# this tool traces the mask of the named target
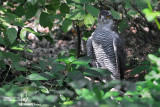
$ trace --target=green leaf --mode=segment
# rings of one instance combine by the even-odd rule
[[[94,94],[95,92],[96,97],[98,100],[102,100],[102,96],[104,95],[104,92],[98,88],[96,86],[94,89],[93,87]]]
[[[120,23],[118,24],[118,28],[119,32],[121,32],[125,30],[129,27],[128,24],[127,20],[126,19],[122,19]]]
[[[130,10],[126,13],[129,15],[133,17],[138,14],[137,13],[137,12],[134,11],[134,10]]]
[[[41,70],[44,71],[45,70],[47,66],[45,61],[44,60],[40,60],[39,63],[39,67],[41,67]]]
[[[85,77],[84,76],[81,71],[75,71],[73,72],[68,72],[67,76],[71,79],[74,80],[81,80]]]
[[[6,66],[4,60],[0,60],[0,68],[4,69],[5,70],[6,70]]]
[[[50,20],[49,15],[48,13],[42,12],[40,16],[40,25],[44,27],[49,27],[49,29],[51,29],[53,25],[53,22]]]
[[[6,33],[8,36],[8,38],[11,43],[11,44],[16,40],[17,36],[17,32],[15,28],[9,28]]]
[[[75,61],[76,60],[75,56],[72,56],[66,59],[66,61],[70,63],[71,62]]]
[[[11,52],[1,52],[1,54],[2,54],[4,58],[8,59],[9,58],[14,62],[19,62],[20,60],[20,54],[16,54]]]
[[[160,73],[155,72],[157,71],[152,70],[149,74],[145,76],[145,79],[148,80],[159,80],[160,78]]]
[[[37,36],[41,36],[41,34],[37,32],[35,32],[32,28],[28,27],[24,28],[23,28],[20,33],[20,38],[24,41],[26,41],[26,31],[27,31],[36,35]]]
[[[97,68],[91,68],[91,69],[96,71],[102,74],[102,76],[106,76],[110,74],[111,74],[111,72],[105,69]]]
[[[16,0],[16,2],[23,3],[21,4],[25,3],[25,0]]]
[[[50,95],[44,98],[48,101],[46,102],[50,102],[53,103],[54,101],[54,104],[57,100],[59,98],[55,95]]]
[[[114,10],[111,10],[112,15],[114,19],[121,19],[121,17],[120,13]]]
[[[32,18],[37,12],[38,8],[37,6],[39,5],[34,4],[36,5],[33,5],[29,3],[27,3],[27,9],[25,13],[26,18],[28,19]]]
[[[92,27],[95,21],[94,17],[90,14],[87,14],[84,19],[84,22],[87,28],[88,28]]]
[[[33,50],[29,49],[25,49],[25,51],[27,51],[31,53],[33,53]]]
[[[49,94],[49,90],[45,87],[43,86],[39,86],[39,87],[41,91],[42,92],[48,94]]]
[[[85,4],[91,2],[89,1],[94,1],[92,0],[72,0],[73,2]]]
[[[121,93],[114,91],[108,91],[106,94],[105,92],[104,99],[115,96],[117,96]]]
[[[148,57],[151,61],[156,62],[160,60],[160,58],[159,58],[156,56],[152,54],[148,54]]]
[[[38,0],[39,3],[44,6],[46,1],[47,0]]]
[[[55,13],[58,8],[59,10],[60,4],[60,0],[53,0],[49,1],[52,2],[48,4],[50,5],[45,5],[45,7],[46,7],[48,12],[54,14]]]
[[[27,79],[32,80],[48,80],[52,79],[52,76],[46,72],[42,73],[34,73],[27,76]]]
[[[24,49],[20,47],[16,46],[12,46],[14,47],[11,47],[11,49],[16,50],[23,51]]]
[[[29,3],[33,5],[37,3],[38,0],[27,0],[27,3]]]
[[[144,66],[139,66],[135,68],[134,69],[131,73],[132,74],[138,74],[146,69],[149,69],[150,66],[146,65],[142,65]]]
[[[66,15],[66,18],[68,18],[72,20],[80,20],[84,19],[84,18],[86,14],[87,13],[83,10],[85,9],[75,9],[71,10],[69,14]]]
[[[150,2],[152,6],[157,6],[159,3],[159,1],[157,0],[151,0]]]
[[[83,75],[88,76],[94,77],[98,77],[102,76],[102,74],[94,70],[90,69],[86,69],[83,74]]]
[[[124,0],[126,10],[127,9],[131,9],[132,7],[130,1],[131,0]]]
[[[91,5],[86,5],[86,10],[90,13],[92,13],[90,14],[96,17],[98,16],[99,11],[100,10],[96,8]]]
[[[135,3],[139,9],[144,9],[148,7],[147,0],[135,0]]]
[[[158,12],[153,12],[147,8],[143,10],[143,14],[144,13],[146,17],[148,22],[150,22],[154,20],[154,18],[155,20],[157,16],[160,16],[160,12],[156,11]]]
[[[63,13],[64,13],[68,14],[70,9],[69,8],[67,4],[66,3],[62,3],[60,7],[60,12]]]
[[[21,6],[19,6],[16,8],[15,13],[17,16],[22,17],[24,15],[25,11],[23,7],[24,6],[19,5]]]
[[[52,68],[53,72],[56,72],[61,71],[66,69],[66,66],[61,64],[55,64],[57,65],[53,65]]]
[[[72,21],[68,19],[65,19],[62,24],[62,28],[65,33],[67,33],[72,27]]]
[[[10,82],[21,82],[21,83],[25,81],[26,79],[26,77],[25,77],[21,75],[17,77]]]
[[[0,37],[0,43],[6,46],[8,45],[5,40],[6,39],[1,36]]]
[[[60,4],[60,0],[52,0],[50,1],[54,4]]]
[[[46,8],[48,13],[55,14],[56,11],[56,7],[57,5],[56,4],[54,5],[54,4],[51,4],[51,5],[45,5]],[[58,6],[59,6],[59,5]]]
[[[81,57],[76,60],[73,62],[71,63],[74,64],[80,65],[87,68],[90,68],[88,64],[90,61],[91,63],[91,58],[87,56],[83,57]]]
[[[20,63],[16,61],[16,63],[14,60],[12,64],[11,64],[14,69],[18,71],[26,71],[27,69],[23,67],[22,67],[18,64]]]
[[[22,29],[20,33],[20,37],[22,41],[26,41],[26,32],[27,34],[26,29]]]

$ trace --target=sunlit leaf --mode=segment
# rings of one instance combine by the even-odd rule
[[[84,18],[86,14],[86,12],[82,9],[74,9],[72,10],[71,10],[69,14],[66,15],[66,18],[68,18],[72,20],[80,20],[84,19]]]
[[[40,88],[41,92],[48,94],[49,94],[49,90],[45,87],[43,86],[38,87]]]
[[[147,8],[143,10],[143,14],[144,13],[146,17],[148,22],[150,22],[154,20],[154,18],[155,20],[157,16],[160,16],[160,12],[156,11],[158,12],[153,12]]]
[[[87,14],[84,19],[84,22],[87,28],[88,28],[92,27],[95,21],[94,17],[90,14]]]
[[[49,74],[44,72],[45,73],[34,73],[27,76],[27,79],[32,80],[48,80],[52,78],[53,77]]]
[[[86,5],[86,9],[89,13],[90,11],[90,14],[96,17],[98,16],[99,10],[91,5]]]

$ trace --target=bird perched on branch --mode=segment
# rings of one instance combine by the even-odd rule
[[[102,81],[106,83],[107,82],[112,80],[123,79],[124,77],[125,62],[126,56],[125,48],[125,44],[124,42],[115,31],[112,30],[112,26],[114,26],[113,18],[112,17],[111,12],[106,10],[101,10],[98,16],[98,23],[96,28],[92,35],[88,38],[86,46],[87,50],[87,56],[93,57],[92,58],[91,66],[94,67],[105,69],[111,72],[111,74],[106,77],[100,77]]]

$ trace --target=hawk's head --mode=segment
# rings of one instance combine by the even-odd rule
[[[103,10],[99,12],[98,19],[98,23],[104,24],[108,24],[112,25],[113,23],[113,18],[111,12],[107,10]]]

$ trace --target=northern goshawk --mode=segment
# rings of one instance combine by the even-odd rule
[[[92,67],[95,67],[105,69],[111,72],[111,74],[106,77],[100,77],[102,81],[106,83],[107,82],[112,80],[123,79],[124,77],[125,61],[126,57],[125,46],[124,42],[115,31],[112,30],[113,23],[113,19],[110,11],[105,10],[101,10],[98,16],[98,22],[97,26],[95,30],[89,38],[88,38],[86,46],[87,50],[87,56],[88,56],[92,57],[92,61],[91,63]]]

